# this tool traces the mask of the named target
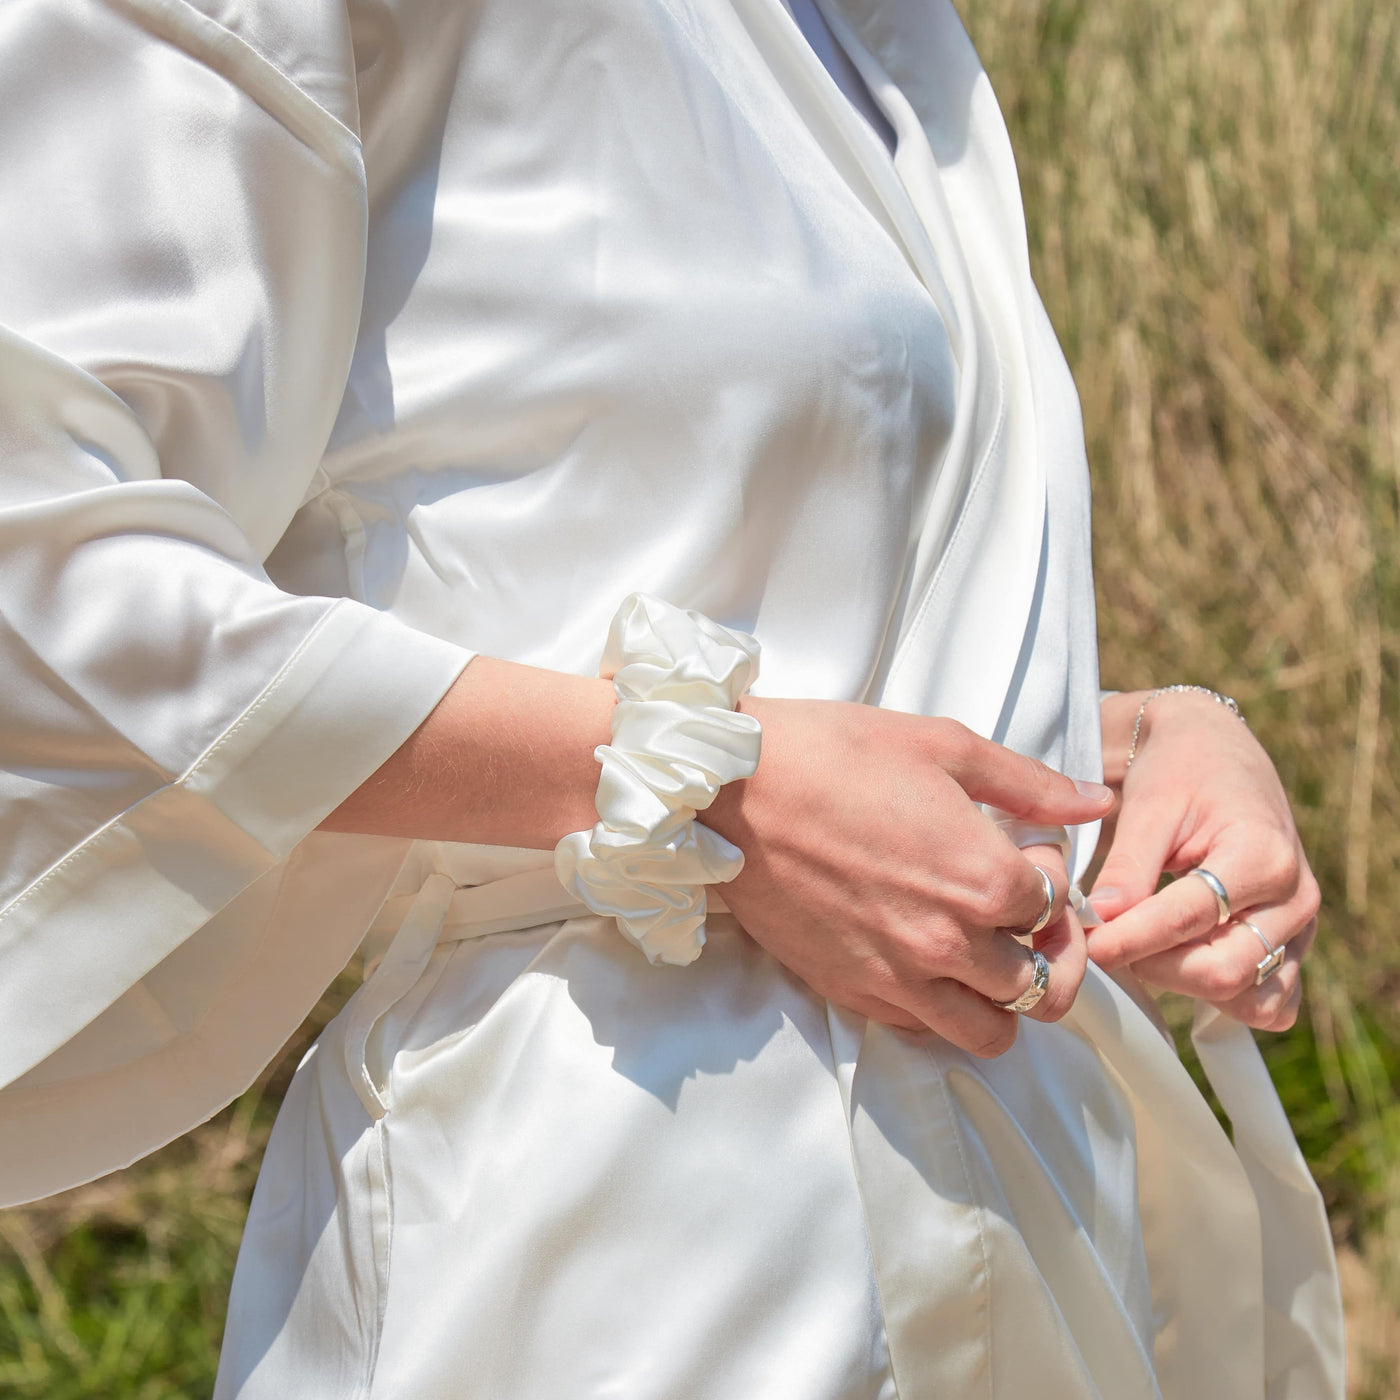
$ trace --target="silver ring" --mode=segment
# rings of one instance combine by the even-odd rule
[[[1031,983],[1019,996],[1011,1001],[993,1003],[1000,1009],[1018,1014],[1032,1009],[1044,995],[1048,987],[1050,972],[1049,965],[1043,954],[1037,950],[1029,950],[1033,971]]]
[[[1203,867],[1196,867],[1187,874],[1198,876],[1211,890],[1216,900],[1218,917],[1216,923],[1217,927],[1226,923],[1231,918],[1231,909],[1229,897],[1225,887],[1215,874]]]
[[[1040,877],[1045,891],[1046,901],[1044,908],[1039,916],[1032,926],[1023,931],[1022,936],[1029,936],[1038,933],[1046,927],[1052,917],[1056,893],[1052,878],[1043,868],[1038,865],[1033,866]]]
[[[1254,986],[1261,985],[1278,971],[1286,957],[1286,949],[1282,945],[1275,947],[1254,922],[1248,919],[1241,918],[1236,921],[1251,930],[1267,950],[1267,955],[1257,963]]]

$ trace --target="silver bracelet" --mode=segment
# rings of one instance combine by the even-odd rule
[[[1125,777],[1137,753],[1142,723],[1147,706],[1153,700],[1163,695],[1172,693],[1193,692],[1206,695],[1226,708],[1242,722],[1246,722],[1236,701],[1232,698],[1204,686],[1189,684],[1175,684],[1155,689],[1148,694],[1140,705],[1135,718],[1129,750],[1124,770]]]

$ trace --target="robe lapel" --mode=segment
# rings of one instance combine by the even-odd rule
[[[1030,287],[1020,203],[1004,129],[980,65],[951,10],[868,0],[819,0],[823,13],[897,134],[895,160],[840,91],[779,0],[731,0],[771,72],[843,177],[902,250],[944,322],[960,372],[953,432],[913,533],[915,539],[901,607],[894,616],[866,698],[890,708],[953,716],[989,736],[998,724],[1018,662],[1034,597],[1045,517],[1045,483],[1036,425],[1033,376],[1026,349]],[[990,121],[1002,147],[988,151],[983,129]],[[942,170],[935,147],[951,162]]]

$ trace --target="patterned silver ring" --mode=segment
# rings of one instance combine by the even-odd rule
[[[1043,910],[1033,925],[1023,931],[1023,936],[1034,935],[1044,929],[1050,921],[1054,910],[1055,890],[1053,881],[1048,872],[1038,865],[1032,866],[1041,878],[1046,900]]]
[[[1225,924],[1231,918],[1231,909],[1229,897],[1224,885],[1215,874],[1203,867],[1196,867],[1187,873],[1197,876],[1209,887],[1215,898],[1217,906],[1217,916],[1216,927]]]
[[[1031,983],[1019,996],[1011,1001],[993,1003],[1000,1009],[1020,1014],[1033,1008],[1044,995],[1048,987],[1050,972],[1049,965],[1043,954],[1037,950],[1029,950],[1033,969]]]
[[[1278,971],[1286,957],[1286,949],[1282,945],[1275,947],[1254,922],[1241,917],[1237,922],[1251,930],[1267,950],[1267,955],[1257,963],[1254,985],[1260,986]]]

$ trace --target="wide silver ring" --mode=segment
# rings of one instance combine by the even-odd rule
[[[1033,925],[1021,932],[1023,936],[1034,935],[1044,929],[1049,923],[1053,913],[1056,892],[1053,881],[1048,872],[1038,865],[1032,866],[1041,878],[1046,898],[1045,906]]]
[[[1217,906],[1217,926],[1223,925],[1231,919],[1231,908],[1228,893],[1224,885],[1215,874],[1203,867],[1196,867],[1187,873],[1197,876],[1209,887],[1215,898]]]
[[[1254,985],[1260,986],[1278,971],[1286,957],[1286,948],[1282,945],[1275,947],[1254,922],[1248,919],[1241,918],[1236,921],[1251,930],[1267,950],[1267,955],[1257,963]]]
[[[993,1003],[1000,1009],[1019,1014],[1032,1009],[1044,995],[1048,987],[1050,972],[1048,961],[1039,950],[1029,949],[1033,971],[1031,983],[1018,997],[1011,1001]]]

